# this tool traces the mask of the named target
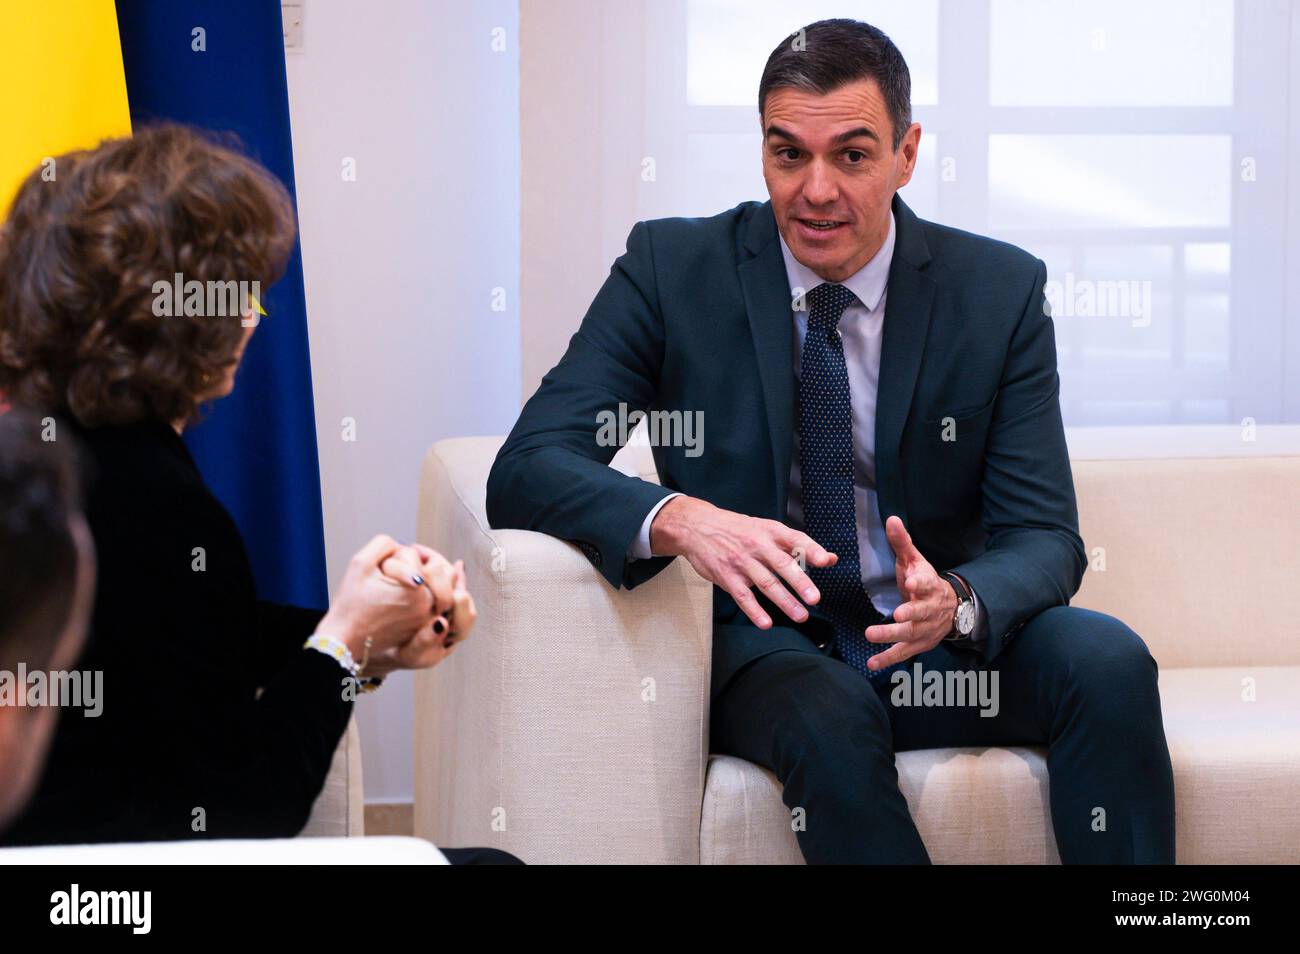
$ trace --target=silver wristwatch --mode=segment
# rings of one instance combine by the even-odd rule
[[[952,629],[944,638],[953,641],[969,638],[974,631],[976,623],[976,613],[973,595],[960,578],[951,573],[943,573],[944,578],[948,580],[957,595],[958,603],[954,613]]]

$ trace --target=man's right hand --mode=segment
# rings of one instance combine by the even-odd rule
[[[682,495],[672,499],[660,509],[651,525],[651,550],[655,556],[684,556],[701,576],[728,592],[746,615],[761,630],[774,625],[754,595],[754,587],[795,622],[804,622],[809,616],[803,604],[816,605],[821,595],[802,566],[828,567],[838,559],[805,534],[776,521],[756,518],[719,508],[703,500]]]

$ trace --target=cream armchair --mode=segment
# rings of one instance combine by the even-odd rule
[[[490,530],[485,515],[485,484],[500,438],[442,441],[429,452],[422,470],[418,539],[465,560],[481,615],[475,634],[445,665],[416,676],[415,833],[439,844],[485,844],[509,850],[528,862],[799,863],[801,858],[776,778],[751,762],[708,753],[711,588],[682,559],[636,590],[614,592],[575,547],[537,533]],[[1300,861],[1300,814],[1293,802],[1300,785],[1300,647],[1291,612],[1275,600],[1295,591],[1300,533],[1300,457],[1242,460],[1075,462],[1083,534],[1093,564],[1075,603],[1118,615],[1143,636],[1160,664],[1165,723],[1175,769],[1179,860],[1186,863]],[[1044,752],[1030,748],[965,748],[902,753],[897,759],[902,789],[935,862],[1038,863],[1059,861],[1051,831]],[[614,466],[654,481],[650,454],[635,446],[623,450]]]
[[[350,721],[335,753],[324,785],[314,804],[307,823],[300,837],[356,837],[364,834],[363,778],[359,730],[354,716]]]
[[[701,803],[706,771],[712,588],[681,560],[635,591],[614,592],[575,547],[539,533],[488,530],[485,514],[485,484],[500,438],[474,438],[440,442],[424,463],[418,527],[419,540],[465,560],[480,617],[474,634],[445,664],[416,675],[415,770],[415,833],[443,845],[471,844],[503,847],[529,862],[698,862]]]

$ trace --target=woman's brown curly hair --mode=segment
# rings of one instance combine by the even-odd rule
[[[185,282],[261,282],[264,288],[280,277],[294,245],[295,229],[292,203],[283,185],[260,165],[212,137],[185,127],[170,124],[144,128],[133,137],[106,141],[95,149],[58,156],[50,182],[38,168],[22,183],[0,232],[0,395],[15,405],[68,413],[87,426],[128,424],[149,418],[172,422],[192,419],[203,398],[233,362],[244,333],[239,317],[155,316],[155,283],[182,274]]]

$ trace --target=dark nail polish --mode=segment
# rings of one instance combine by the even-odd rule
[[[441,635],[446,631],[446,624],[440,616],[439,618],[435,619],[432,625],[433,630],[436,634]]]
[[[423,586],[425,582],[424,578],[417,574],[411,577],[413,583],[417,586]]]

